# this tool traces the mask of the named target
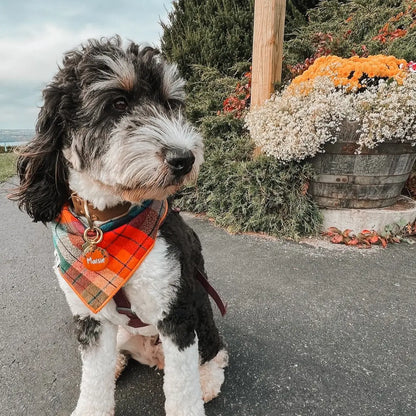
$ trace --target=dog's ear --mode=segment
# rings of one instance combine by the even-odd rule
[[[68,176],[67,164],[62,152],[62,148],[65,140],[64,134],[66,126],[65,113],[66,102],[69,99],[63,88],[59,84],[57,79],[43,90],[44,104],[39,113],[34,139],[20,151],[17,163],[18,174],[20,179],[20,185],[9,198],[19,202],[19,208],[25,210],[35,222],[40,221],[44,223],[54,220],[60,212],[64,203],[68,200],[70,193],[67,182]]]

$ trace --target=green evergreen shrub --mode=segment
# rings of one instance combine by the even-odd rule
[[[285,41],[286,41],[296,36],[296,29],[303,26],[307,24],[307,16],[308,10],[314,7],[318,4],[320,0],[287,0],[286,3],[285,33]]]
[[[163,34],[161,40],[162,51],[172,61],[176,62],[182,75],[188,78],[192,75],[192,66],[196,64],[213,67],[218,69],[225,73],[238,61],[249,61],[251,56],[254,13],[254,0],[175,0],[173,4],[173,9],[169,14],[167,23],[162,22]]]
[[[215,68],[228,75],[235,75],[233,71],[236,62],[247,62],[251,60],[252,53],[254,12],[254,0],[175,0],[167,22],[161,22],[163,33],[161,40],[161,47],[163,52],[171,61],[176,62],[182,75],[186,78],[190,78],[193,73],[192,69],[195,64]],[[320,0],[287,0],[285,28],[285,39],[293,38],[297,27],[305,25],[307,21],[306,16],[308,10],[317,4]]]
[[[195,212],[204,212],[214,219],[216,223],[233,231],[254,232],[263,232],[271,235],[295,238],[304,235],[316,234],[321,221],[319,210],[305,191],[307,184],[313,173],[309,165],[296,163],[281,164],[274,158],[263,156],[253,159],[253,144],[244,126],[244,122],[229,115],[219,114],[223,100],[232,92],[236,84],[236,79],[222,76],[216,69],[200,67],[194,67],[196,77],[201,81],[189,84],[190,95],[187,106],[188,115],[198,127],[204,138],[205,148],[205,159],[196,186],[186,188],[177,195],[176,203],[183,209]]]

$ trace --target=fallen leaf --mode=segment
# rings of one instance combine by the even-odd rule
[[[372,236],[367,240],[372,244],[374,244],[378,242],[380,237],[378,235],[374,235]]]
[[[342,242],[343,242],[343,236],[340,234],[336,235],[331,239],[332,244],[333,243],[338,244]]]

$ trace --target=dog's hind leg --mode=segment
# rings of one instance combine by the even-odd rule
[[[115,378],[117,381],[126,367],[130,358],[128,354],[120,351],[118,351],[116,362],[115,374]]]
[[[201,365],[199,369],[200,373],[200,381],[204,402],[208,402],[218,396],[225,378],[224,369],[228,364],[228,354],[224,347],[224,345],[214,321],[213,314],[209,300],[205,291],[200,286],[198,289],[199,299],[198,316],[197,333],[199,341],[199,352]]]
[[[130,357],[143,364],[152,367],[156,367],[159,369],[163,369],[164,365],[164,358],[162,345],[159,339],[159,335],[150,335],[132,334],[127,330],[122,327],[119,327],[117,338],[117,349],[119,352],[117,364],[116,379],[121,372],[122,372]]]
[[[213,359],[202,364],[199,369],[200,375],[200,381],[203,397],[204,403],[208,402],[218,396],[221,390],[221,387],[225,379],[224,369],[228,364],[228,353],[225,349],[221,349]]]
[[[82,375],[79,400],[72,416],[113,416],[115,404],[114,395],[115,384],[116,352],[116,345],[117,327],[107,321],[101,322],[89,317],[84,318],[76,317],[76,323],[78,330],[78,337],[81,347],[82,369]]]

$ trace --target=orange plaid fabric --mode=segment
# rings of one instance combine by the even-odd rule
[[[92,312],[96,313],[102,309],[131,277],[154,246],[157,232],[167,213],[168,205],[166,201],[146,201],[142,206],[133,208],[126,216],[112,221],[107,222],[100,226],[103,232],[103,241],[97,245],[106,250],[109,256],[109,261],[106,268],[100,271],[92,271],[85,268],[82,259],[83,234],[86,227],[71,211],[68,205],[65,205],[59,217],[53,224],[52,229],[54,245],[59,257],[59,270],[65,280],[84,303]]]

